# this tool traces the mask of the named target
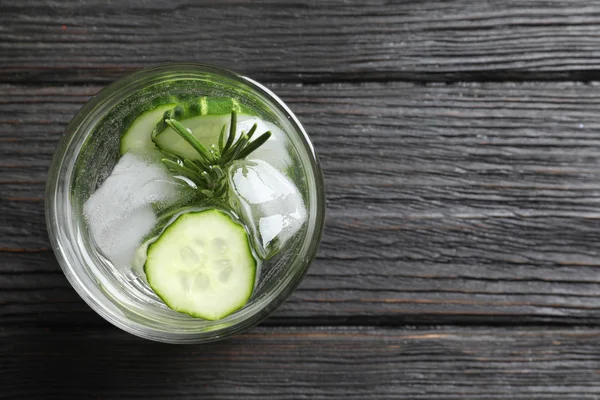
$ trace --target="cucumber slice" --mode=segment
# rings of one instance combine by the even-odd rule
[[[165,121],[167,119],[174,119],[181,121],[199,116],[208,115],[221,115],[230,114],[233,109],[239,114],[254,114],[251,108],[239,103],[237,100],[231,98],[209,97],[200,97],[190,101],[181,103],[165,114],[163,118],[157,123],[152,132],[153,139],[163,134],[165,130],[169,129]]]
[[[152,134],[153,140],[159,148],[182,158],[197,159],[197,152],[171,128],[165,123],[165,119],[174,118],[186,127],[192,130],[193,134],[208,148],[211,144],[217,145],[219,134],[225,124],[229,130],[230,116],[233,110],[238,113],[238,123],[246,120],[256,113],[252,109],[231,98],[201,97],[193,101],[180,104],[168,111],[156,125]]]
[[[120,147],[120,154],[123,155],[128,151],[132,151],[138,154],[146,154],[155,148],[151,134],[156,128],[161,131],[167,128],[164,122],[164,116],[165,112],[172,110],[168,115],[180,118],[190,118],[202,115],[229,115],[233,109],[242,113],[252,114],[252,110],[231,98],[209,97],[200,97],[193,100],[181,103],[174,103],[175,98],[171,98],[171,103],[163,104],[143,113],[136,118],[121,138]],[[171,137],[161,138],[160,144],[174,139]],[[218,135],[223,124],[220,125]],[[179,139],[181,140],[179,136],[175,135]]]
[[[139,154],[146,154],[153,149],[155,149],[155,146],[151,138],[151,132],[156,125],[162,118],[165,112],[174,108],[177,104],[165,104],[143,113],[134,121],[121,138],[120,145],[120,154],[122,155],[129,151]]]
[[[260,147],[249,156],[248,160],[261,159],[267,160],[279,170],[284,170],[291,162],[286,149],[285,133],[278,127],[272,123],[263,121],[258,117],[246,114],[237,115],[237,128],[235,137],[236,141],[243,132],[248,132],[257,123],[257,135],[253,136],[253,140],[261,134],[268,131],[272,133],[271,137]],[[185,127],[191,129],[194,136],[206,147],[213,145],[217,146],[220,133],[224,125],[228,133],[231,120],[231,113],[222,115],[203,115],[179,121]],[[170,127],[155,137],[154,141],[158,147],[183,159],[196,159],[198,155],[196,150],[192,147]]]
[[[179,121],[184,127],[191,129],[195,137],[208,148],[211,144],[217,144],[219,135],[223,126],[226,125],[229,130],[230,117],[230,113],[222,115],[204,115],[186,119]],[[154,141],[160,149],[171,153],[183,159],[198,159],[198,152],[191,146],[179,135],[170,127],[164,130],[154,138]]]
[[[248,236],[244,228],[223,212],[212,209],[183,214],[164,230],[157,240],[148,246],[146,262],[144,268],[149,285],[158,296],[173,310],[209,320],[221,319],[241,308],[249,299],[253,290],[257,265],[250,248]]]

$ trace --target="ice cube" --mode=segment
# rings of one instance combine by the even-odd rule
[[[287,139],[285,132],[272,123],[256,117],[246,116],[240,116],[238,120],[237,135],[238,137],[242,131],[247,133],[256,122],[257,128],[253,136],[253,140],[257,138],[265,132],[270,131],[272,136],[262,145],[248,156],[247,159],[253,161],[262,160],[267,162],[278,170],[282,172],[291,164],[289,153],[286,147]]]
[[[136,251],[145,235],[148,234],[157,222],[156,216],[151,206],[145,206],[133,211],[108,230],[100,232],[91,228],[92,234],[96,243],[101,250],[117,269],[124,271],[131,265]]]
[[[250,229],[255,247],[260,256],[265,259],[276,253],[302,226],[306,219],[306,210],[300,193],[296,186],[284,175],[268,163],[260,160],[236,162],[229,170],[230,190],[229,199],[232,207],[240,213],[243,220]]]
[[[173,178],[160,164],[151,162],[137,155],[127,153],[122,156],[110,175],[101,186],[90,197],[84,204],[84,214],[91,234],[98,247],[119,270],[124,271],[130,266],[136,249],[140,244],[143,237],[148,234],[157,221],[151,204],[158,203],[163,204],[176,201],[181,195],[184,186]]]

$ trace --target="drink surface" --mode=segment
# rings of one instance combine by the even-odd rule
[[[90,236],[98,253],[104,257],[116,278],[131,281],[150,302],[161,301],[172,309],[196,317],[218,320],[243,307],[260,281],[262,268],[265,272],[305,226],[307,215],[302,185],[304,171],[285,131],[259,109],[238,101],[235,97],[191,96],[163,96],[161,101],[154,100],[123,117],[130,122],[120,128],[118,153],[104,178],[98,180],[83,203],[83,213]]]

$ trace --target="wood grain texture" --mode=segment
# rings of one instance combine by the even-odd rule
[[[600,4],[587,0],[418,1],[180,0],[161,2],[142,0],[0,0],[0,399],[338,399],[439,399],[516,400],[520,399],[591,400],[600,397],[600,118],[600,35]],[[321,159],[327,184],[328,216],[320,253],[298,291],[268,320],[250,332],[216,344],[183,347],[147,342],[114,328],[86,306],[66,281],[49,247],[44,220],[44,187],[51,156],[63,129],[79,108],[107,82],[141,67],[167,61],[195,61],[221,65],[267,83],[295,111],[311,135]],[[464,83],[460,81],[503,81],[499,83]]]
[[[260,328],[221,343],[201,346],[182,346],[164,345],[143,341],[116,329],[104,330],[23,331],[11,330],[0,332],[0,399],[23,399],[36,398],[70,400],[88,398],[129,400],[142,397],[148,399],[305,399],[467,399],[487,400],[516,399],[563,399],[596,400],[600,389],[598,375],[600,368],[600,331],[593,329],[554,330],[548,329],[467,329],[451,328],[422,330],[405,329],[289,328],[271,329]]]
[[[0,2],[0,80],[6,83],[23,82],[104,82],[139,67],[167,61],[197,61],[215,64],[251,75],[257,79],[287,81],[441,80],[576,79],[597,79],[600,71],[600,40],[597,29],[600,18],[600,4],[589,0],[564,0],[442,1],[437,0],[392,2],[379,0],[361,1],[294,1],[268,0],[202,1],[180,0],[157,2],[134,0],[111,2],[96,0],[22,0]]]
[[[269,324],[337,324],[472,323],[512,324],[517,323],[600,324],[600,272],[598,242],[600,238],[600,192],[599,87],[594,83],[531,83],[444,84],[418,85],[405,83],[335,84],[311,85],[277,84],[268,85],[286,101],[304,123],[321,158],[327,185],[328,213],[325,233],[319,254],[302,286],[271,320]],[[48,246],[43,215],[44,180],[54,147],[67,122],[99,86],[38,87],[6,85],[0,87],[0,314],[4,322],[41,324],[72,321],[74,315],[81,324],[101,322],[80,300],[63,277]]]

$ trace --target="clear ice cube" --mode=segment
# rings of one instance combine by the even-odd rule
[[[84,204],[84,214],[91,234],[98,247],[117,269],[124,271],[130,267],[133,257],[143,238],[147,235],[158,221],[151,205],[173,202],[180,198],[183,186],[170,175],[161,165],[148,161],[137,155],[129,153],[122,156],[107,179],[90,197]]]
[[[139,246],[144,236],[150,232],[157,222],[157,219],[151,206],[145,206],[132,211],[109,230],[102,232],[95,231],[92,227],[92,233],[98,246],[104,254],[116,268],[123,271],[131,265],[135,252]]]
[[[286,135],[284,131],[272,123],[263,120],[257,117],[245,116],[239,116],[236,136],[241,135],[241,132],[248,132],[256,122],[257,128],[253,136],[253,140],[257,138],[265,132],[270,131],[272,136],[262,145],[248,156],[247,160],[253,161],[262,160],[267,162],[278,170],[283,172],[290,165],[291,161],[286,145]]]
[[[230,192],[229,200],[233,208],[241,213],[241,217],[250,229],[256,250],[263,259],[270,257],[282,248],[287,241],[296,234],[305,222],[307,215],[305,206],[300,193],[294,183],[268,163],[260,160],[235,162],[229,170]]]

